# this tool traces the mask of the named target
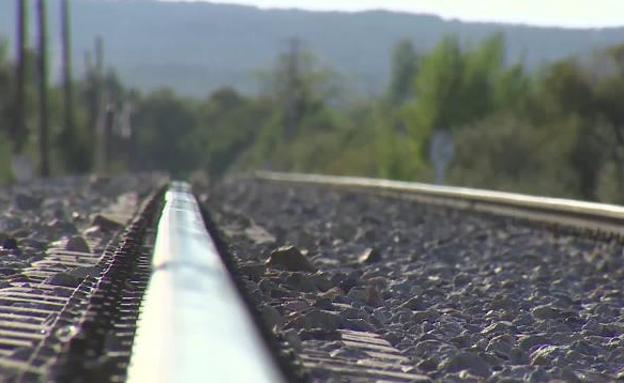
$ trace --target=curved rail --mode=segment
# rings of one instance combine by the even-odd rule
[[[159,223],[152,265],[153,271],[143,303],[128,373],[128,382],[283,382],[283,378],[244,305],[212,240],[207,232],[198,206],[186,183],[174,183],[166,196],[165,206]]]
[[[256,177],[263,180],[315,184],[362,189],[368,189],[410,197],[424,202],[447,205],[481,211],[585,228],[598,229],[617,234],[624,234],[624,207],[615,205],[581,201],[576,200],[536,196],[471,188],[434,185],[420,183],[358,177],[294,173],[264,172],[257,172]]]

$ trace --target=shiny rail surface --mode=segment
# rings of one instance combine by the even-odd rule
[[[278,367],[263,341],[206,229],[198,206],[187,183],[173,183],[165,198],[165,205],[159,222],[152,264],[153,271],[143,303],[128,373],[128,382],[280,382],[284,380]]]
[[[535,196],[513,193],[470,188],[435,185],[420,183],[358,177],[294,173],[266,172],[256,172],[256,177],[262,180],[272,181],[317,184],[329,186],[359,189],[367,189],[414,199],[427,203],[439,204],[468,209],[576,227],[584,229],[590,229],[620,235],[624,234],[624,207],[615,205],[557,198]]]

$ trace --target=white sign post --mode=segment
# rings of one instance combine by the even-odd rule
[[[15,178],[18,183],[24,183],[29,181],[33,179],[34,173],[34,167],[31,158],[22,154],[12,155],[11,162],[11,167],[13,174]]]
[[[445,129],[435,129],[432,135],[430,145],[430,159],[433,165],[435,173],[435,180],[436,184],[444,184],[446,171],[448,166],[452,160],[454,155],[454,146],[451,133]]]

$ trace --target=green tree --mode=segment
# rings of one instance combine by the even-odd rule
[[[414,81],[414,91],[417,97],[407,105],[401,115],[413,141],[412,147],[414,151],[412,157],[423,160],[428,157],[429,138],[434,130],[447,130],[456,131],[507,108],[512,104],[520,101],[528,88],[528,82],[520,65],[505,69],[503,57],[504,47],[502,35],[494,35],[475,47],[468,49],[461,48],[457,37],[451,36],[445,38],[427,55],[423,57]]]
[[[415,79],[415,91],[418,97],[414,102],[412,108],[413,112],[409,122],[412,133],[417,141],[426,140],[432,129],[449,129],[457,125],[467,122],[463,117],[462,97],[466,92],[462,91],[462,76],[464,68],[464,61],[457,38],[447,37],[428,55],[423,58],[421,67]]]
[[[169,90],[160,90],[151,94],[141,101],[137,107],[135,126],[137,130],[140,151],[139,158],[143,169],[154,170],[166,170],[175,175],[182,175],[193,169],[199,154],[197,144],[194,140],[197,127],[197,116],[192,104],[177,97]]]
[[[292,40],[287,51],[279,56],[272,70],[264,74],[261,80],[262,100],[272,105],[272,113],[265,119],[247,162],[261,167],[285,170],[300,168],[302,163],[308,164],[304,154],[294,149],[298,140],[306,140],[320,132],[334,131],[340,122],[330,105],[339,99],[340,87],[333,72],[322,66],[312,54],[301,48],[300,42]]]
[[[240,168],[242,159],[247,151],[252,145],[258,136],[259,128],[272,112],[272,104],[258,100],[252,100],[241,95],[231,88],[224,88],[214,92],[207,101],[201,104],[199,108],[199,123],[200,127],[197,138],[202,144],[203,149],[202,164],[212,177],[222,175],[228,170],[234,168]]]
[[[569,166],[569,160],[576,144],[577,131],[580,127],[580,120],[571,118],[546,125],[536,126],[525,118],[509,113],[501,113],[478,121],[465,128],[455,132],[456,154],[450,170],[449,179],[452,183],[466,186],[522,192],[535,194],[571,197],[578,197],[578,177],[573,167]],[[566,129],[567,133],[562,135],[562,129]]]
[[[593,200],[597,198],[596,193],[600,172],[606,158],[602,136],[601,125],[597,123],[595,112],[595,97],[590,78],[575,62],[567,60],[556,63],[549,68],[541,80],[536,102],[544,109],[544,114],[547,118],[546,123],[573,118],[577,121],[575,130],[562,128],[560,134],[574,137],[574,143],[569,154],[569,165],[576,171],[579,181],[580,194],[583,198]]]
[[[462,51],[457,37],[446,37],[430,54],[423,58],[421,67],[415,79],[415,91],[418,96],[413,105],[413,128],[425,136],[434,129],[456,129],[494,112],[498,104],[498,96],[510,92],[514,84],[513,80],[518,81],[518,68],[513,68],[509,71],[505,70],[503,64],[503,41],[501,35],[494,35],[472,50]]]
[[[413,87],[413,79],[417,72],[418,66],[418,57],[416,53],[412,42],[408,39],[402,39],[393,49],[391,65],[392,69],[390,82],[388,90],[388,99],[391,104],[396,105],[400,105],[410,98],[414,96]]]

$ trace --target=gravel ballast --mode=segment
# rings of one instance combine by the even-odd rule
[[[38,180],[25,184],[17,185],[0,189],[0,287],[7,286],[12,282],[29,282],[19,273],[46,256],[46,250],[53,248],[62,248],[71,252],[99,253],[116,232],[125,224],[124,219],[132,215],[139,202],[163,180],[162,176],[146,174],[110,177],[72,177]],[[114,211],[117,206],[121,211]]]
[[[264,319],[303,358],[312,349],[318,363],[306,363],[312,381],[356,381],[338,369],[323,369],[323,363],[331,364],[332,360],[370,362],[370,354],[345,346],[344,334],[373,334],[381,349],[398,350],[396,358],[403,372],[435,381],[536,381],[605,382],[624,377],[624,340],[622,244],[615,240],[601,240],[588,235],[560,232],[542,225],[359,192],[334,190],[319,186],[270,183],[248,179],[224,181],[202,197],[229,248]]]

